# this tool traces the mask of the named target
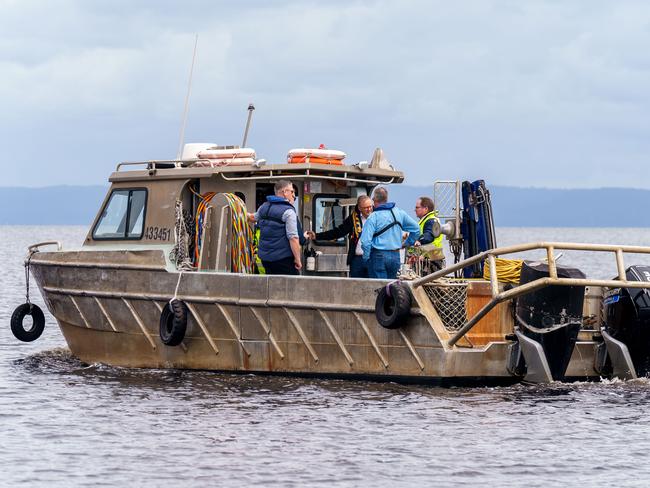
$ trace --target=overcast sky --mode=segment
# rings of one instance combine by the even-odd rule
[[[118,161],[172,158],[176,156],[195,34],[199,38],[185,142],[241,143],[248,102],[256,105],[249,142],[259,156],[279,163],[290,148],[323,145],[345,151],[352,162],[369,159],[375,147],[382,147],[393,164],[406,173],[408,184],[430,184],[436,179],[484,179],[495,185],[565,187],[619,186],[649,188],[650,120],[650,1],[504,1],[393,0],[377,1],[274,1],[0,0],[0,91],[3,186],[43,186],[57,184],[103,184]]]

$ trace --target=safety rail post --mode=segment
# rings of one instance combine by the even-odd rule
[[[490,281],[492,294],[492,298],[496,297],[499,293],[497,276],[496,259],[494,255],[490,254],[488,256],[488,260],[490,275]]]
[[[459,179],[456,183],[456,220],[458,224],[460,222],[461,210],[461,183]],[[455,234],[455,239],[460,239],[461,235],[460,234],[460,225],[456,225]]]
[[[627,279],[625,273],[625,269],[623,251],[621,248],[617,248],[619,249],[616,249],[616,260],[617,266],[618,276],[621,281],[627,281]]]
[[[554,253],[554,247],[551,245],[546,246],[549,275],[552,278],[558,278],[555,258]]]

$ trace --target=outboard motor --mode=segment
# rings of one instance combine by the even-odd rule
[[[610,336],[626,345],[637,376],[648,376],[650,372],[650,290],[641,288],[615,288],[606,292],[603,302],[605,329]],[[626,271],[626,277],[628,281],[650,282],[650,266],[631,266]]]
[[[516,304],[515,316],[519,334],[525,336],[521,345],[530,375],[531,371],[531,352],[527,358],[525,352],[539,350],[538,343],[543,351],[544,358],[539,358],[539,364],[532,365],[543,369],[556,381],[563,381],[582,323],[585,286],[567,286],[553,285],[538,290],[518,298]],[[520,281],[521,285],[549,276],[548,263],[525,261],[522,266]],[[556,265],[558,277],[582,279],[586,277],[584,273],[575,268]]]

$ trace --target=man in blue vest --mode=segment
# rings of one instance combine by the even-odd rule
[[[274,187],[275,195],[268,196],[266,202],[262,204],[256,213],[248,215],[250,221],[257,221],[260,231],[258,246],[258,255],[264,267],[266,274],[277,275],[299,275],[302,267],[301,258],[301,247],[305,242],[300,223],[293,205],[295,198],[295,191],[291,182],[286,180],[279,180]]]
[[[402,210],[396,207],[394,202],[388,202],[388,191],[382,187],[377,187],[373,193],[374,211],[365,222],[361,236],[361,245],[363,252],[363,259],[369,261],[369,278],[395,279],[400,267],[400,249],[404,246],[411,246],[421,234],[418,224]],[[403,232],[408,232],[408,237],[404,243],[402,238]]]

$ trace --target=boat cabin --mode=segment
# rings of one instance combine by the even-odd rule
[[[353,165],[325,162],[296,162],[280,164],[270,164],[251,158],[237,158],[237,164],[229,163],[234,159],[216,160],[196,158],[171,161],[148,161],[120,163],[110,177],[111,186],[83,245],[123,249],[166,248],[169,268],[179,267],[178,250],[179,240],[183,240],[183,230],[187,231],[187,245],[185,267],[198,271],[242,272],[233,268],[233,253],[237,253],[237,234],[246,233],[242,220],[242,210],[233,205],[232,195],[236,195],[244,203],[246,212],[255,212],[274,191],[274,184],[279,180],[292,181],[296,193],[295,208],[304,230],[322,232],[339,226],[354,207],[359,196],[370,194],[375,186],[403,182],[404,174],[390,166],[377,149],[371,163],[364,162]],[[347,239],[342,238],[336,241],[316,241],[309,243],[310,252],[318,254],[314,270],[302,272],[326,276],[346,276],[348,271],[346,264]]]

